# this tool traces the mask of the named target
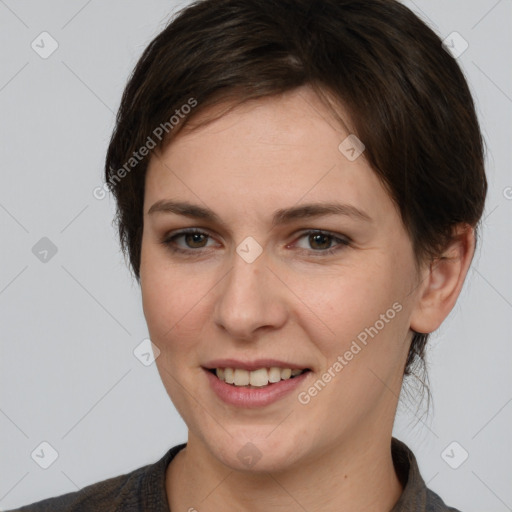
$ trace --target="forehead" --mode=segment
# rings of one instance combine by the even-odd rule
[[[148,167],[146,182],[146,199],[153,202],[169,195],[210,203],[222,196],[221,207],[234,203],[253,209],[272,203],[278,208],[300,202],[325,201],[345,201],[369,208],[377,215],[383,214],[390,200],[376,175],[364,158],[364,153],[357,159],[347,158],[345,142],[350,135],[351,120],[342,112],[344,125],[335,118],[331,109],[308,88],[301,88],[286,94],[246,102],[221,115],[227,109],[225,104],[198,114],[190,123],[163,151],[152,158]],[[201,122],[209,119],[215,120],[201,126]]]

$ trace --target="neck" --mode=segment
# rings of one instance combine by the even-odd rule
[[[357,510],[366,510],[374,512],[389,512],[402,494],[402,487],[394,468],[391,453],[391,433],[358,432],[356,436],[348,436],[350,442],[340,443],[325,453],[319,453],[295,466],[282,471],[262,472],[245,472],[233,470],[219,462],[206,448],[200,439],[189,433],[187,447],[180,451],[167,469],[166,486],[171,510],[196,510],[200,512],[212,512],[224,509],[227,502],[230,509],[246,512],[303,510],[327,512]]]

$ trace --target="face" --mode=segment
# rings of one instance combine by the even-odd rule
[[[157,364],[163,383],[189,429],[189,444],[220,463],[239,470],[284,470],[298,463],[312,462],[327,453],[378,436],[390,436],[408,348],[411,339],[410,320],[417,298],[417,276],[412,247],[393,202],[366,161],[342,143],[350,133],[338,125],[328,110],[309,88],[301,88],[282,96],[243,104],[208,125],[182,132],[161,154],[151,158],[146,180],[140,279],[144,311],[151,339],[161,352]]]

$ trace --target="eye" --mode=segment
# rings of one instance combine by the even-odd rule
[[[302,250],[304,250],[315,256],[320,256],[328,254],[332,254],[341,250],[345,247],[350,245],[350,240],[335,234],[319,230],[311,230],[302,234],[298,240],[305,239],[306,244],[310,247],[298,247]]]
[[[161,241],[161,243],[173,252],[187,253],[198,252],[197,249],[201,249],[209,247],[207,244],[211,238],[209,234],[197,229],[186,229],[188,230],[183,230],[177,233],[173,233],[165,236]],[[182,239],[183,245],[177,242]]]
[[[350,239],[337,234],[332,233],[319,230],[309,230],[301,235],[298,240],[305,240],[305,245],[310,247],[301,247],[298,242],[291,244],[300,250],[314,256],[323,256],[333,254],[350,245]],[[167,234],[161,241],[163,245],[174,253],[195,254],[200,255],[202,249],[213,247],[207,243],[213,240],[210,234],[195,228],[182,230],[181,232]]]

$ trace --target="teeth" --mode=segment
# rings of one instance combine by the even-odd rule
[[[249,372],[245,370],[241,369],[235,369],[234,372],[234,384],[237,386],[242,386],[249,385],[250,379]]]
[[[291,369],[282,369],[281,372],[281,379],[284,380],[288,380],[291,376]]]
[[[269,378],[269,382],[274,383],[279,382],[281,379],[281,372],[280,368],[275,367],[271,367],[268,372]]]
[[[263,368],[255,371],[248,372],[250,381],[250,385],[258,387],[266,386],[269,380],[268,377],[268,373],[267,369]]]
[[[230,368],[226,368],[225,370],[224,368],[224,378],[225,382],[230,384],[234,384],[234,370]]]
[[[272,367],[270,368],[261,368],[254,371],[248,371],[243,369],[223,368],[217,368],[215,372],[218,378],[226,383],[238,386],[243,386],[262,387],[266,386],[270,383],[276,383],[282,380],[287,380],[298,375],[302,374],[305,370],[285,368]]]

